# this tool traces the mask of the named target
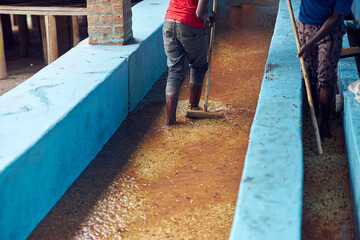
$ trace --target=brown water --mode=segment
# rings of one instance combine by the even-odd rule
[[[161,77],[138,108],[131,113],[96,158],[73,184],[63,197],[33,232],[28,239],[223,239],[227,239],[230,232],[247,145],[250,129],[254,115],[277,10],[273,7],[241,6],[221,9],[213,58],[210,94],[210,109],[218,108],[227,112],[223,119],[201,120],[189,120],[184,117],[187,108],[188,90],[188,78],[183,86],[177,114],[179,123],[172,127],[163,127],[166,121],[164,95],[166,73]]]

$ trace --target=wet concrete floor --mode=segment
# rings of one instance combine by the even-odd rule
[[[249,133],[256,107],[268,51],[277,12],[277,7],[238,6],[221,10],[219,20],[213,58],[209,109],[219,108],[227,113],[223,119],[201,120],[191,120],[184,118],[188,103],[188,78],[182,86],[178,111],[178,125],[171,127],[164,127],[166,120],[164,94],[166,73],[160,78],[144,100],[129,116],[94,160],[74,183],[58,203],[33,232],[28,239],[217,239],[227,239],[230,232],[247,145]]]

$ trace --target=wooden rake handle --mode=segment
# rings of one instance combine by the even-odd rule
[[[209,49],[208,54],[208,69],[207,74],[206,91],[205,96],[204,111],[207,111],[208,105],[208,98],[209,94],[210,80],[211,68],[212,58],[213,48],[215,37],[215,25],[216,23],[214,22],[211,28],[210,39]],[[212,10],[215,14],[216,12],[217,4],[217,0],[213,0],[213,6]]]
[[[307,96],[311,114],[312,122],[314,128],[319,154],[323,154],[323,150],[321,145],[321,141],[320,137],[319,130],[315,114],[312,96],[311,93],[310,83],[306,69],[305,64],[303,57],[300,57],[300,62],[306,88]],[[287,0],[287,3],[291,20],[294,33],[296,41],[296,43],[298,51],[299,51],[301,47],[297,30],[294,17],[292,5],[290,0]]]

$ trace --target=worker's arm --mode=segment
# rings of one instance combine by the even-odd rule
[[[302,56],[305,57],[310,55],[311,50],[313,46],[323,38],[326,36],[334,29],[339,25],[342,19],[343,15],[339,14],[335,10],[331,17],[327,19],[316,34],[310,41],[303,45],[298,53],[298,57]]]
[[[196,16],[201,19],[203,19],[207,18],[208,24],[209,22],[209,26],[212,26],[216,21],[216,14],[212,11],[208,12],[208,8],[207,7],[209,0],[199,0],[198,3],[196,11]]]
[[[196,16],[201,19],[205,19],[207,16],[207,7],[209,0],[199,0],[198,3],[196,11]]]

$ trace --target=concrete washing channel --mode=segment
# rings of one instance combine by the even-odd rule
[[[166,68],[166,60],[163,54],[161,28],[168,1],[146,0],[133,7],[133,28],[137,43],[123,47],[109,47],[89,46],[86,40],[19,86],[0,97],[0,239],[25,239],[56,203],[79,175],[93,159],[130,112],[144,96]],[[296,56],[296,48],[285,0],[281,0],[262,85],[249,142],[230,239],[301,239],[301,229],[303,158],[301,131],[302,115],[302,88],[299,62]],[[360,159],[358,147],[360,143],[358,134],[359,124],[358,103],[351,92],[346,91],[348,84],[359,78],[354,59],[350,58],[340,61],[340,77],[339,88],[344,90],[344,125],[350,169],[355,225],[359,226],[360,196],[360,177],[355,175],[359,171]],[[359,20],[360,1],[356,0],[353,7],[354,16]],[[300,0],[295,0],[293,6],[299,6]],[[220,7],[226,1],[219,1]],[[147,64],[154,61],[158,64]],[[356,233],[359,239],[359,228]],[[348,46],[346,39],[344,47]]]
[[[292,32],[286,1],[280,1],[278,15],[270,48],[267,64],[270,70],[265,72],[256,112],[250,135],[249,146],[246,157],[234,220],[230,239],[301,239],[303,176],[303,157],[301,137],[302,115],[301,110],[297,106],[302,106],[302,83],[297,79],[301,78],[299,62],[296,58],[296,49],[294,36]],[[358,174],[360,161],[358,148],[359,144],[357,128],[359,115],[356,107],[359,103],[354,99],[354,94],[346,90],[349,83],[359,79],[358,72],[354,58],[340,60],[339,87],[344,90],[345,105],[343,110],[346,142],[350,168],[354,221],[356,238],[359,238],[359,214],[360,207],[359,178]],[[292,1],[296,17],[300,1]],[[353,7],[354,16],[359,15],[359,10],[356,6],[360,1],[356,1]],[[349,43],[345,35],[343,47],[349,47]],[[294,108],[287,107],[290,101]],[[276,79],[269,82],[269,78]]]

